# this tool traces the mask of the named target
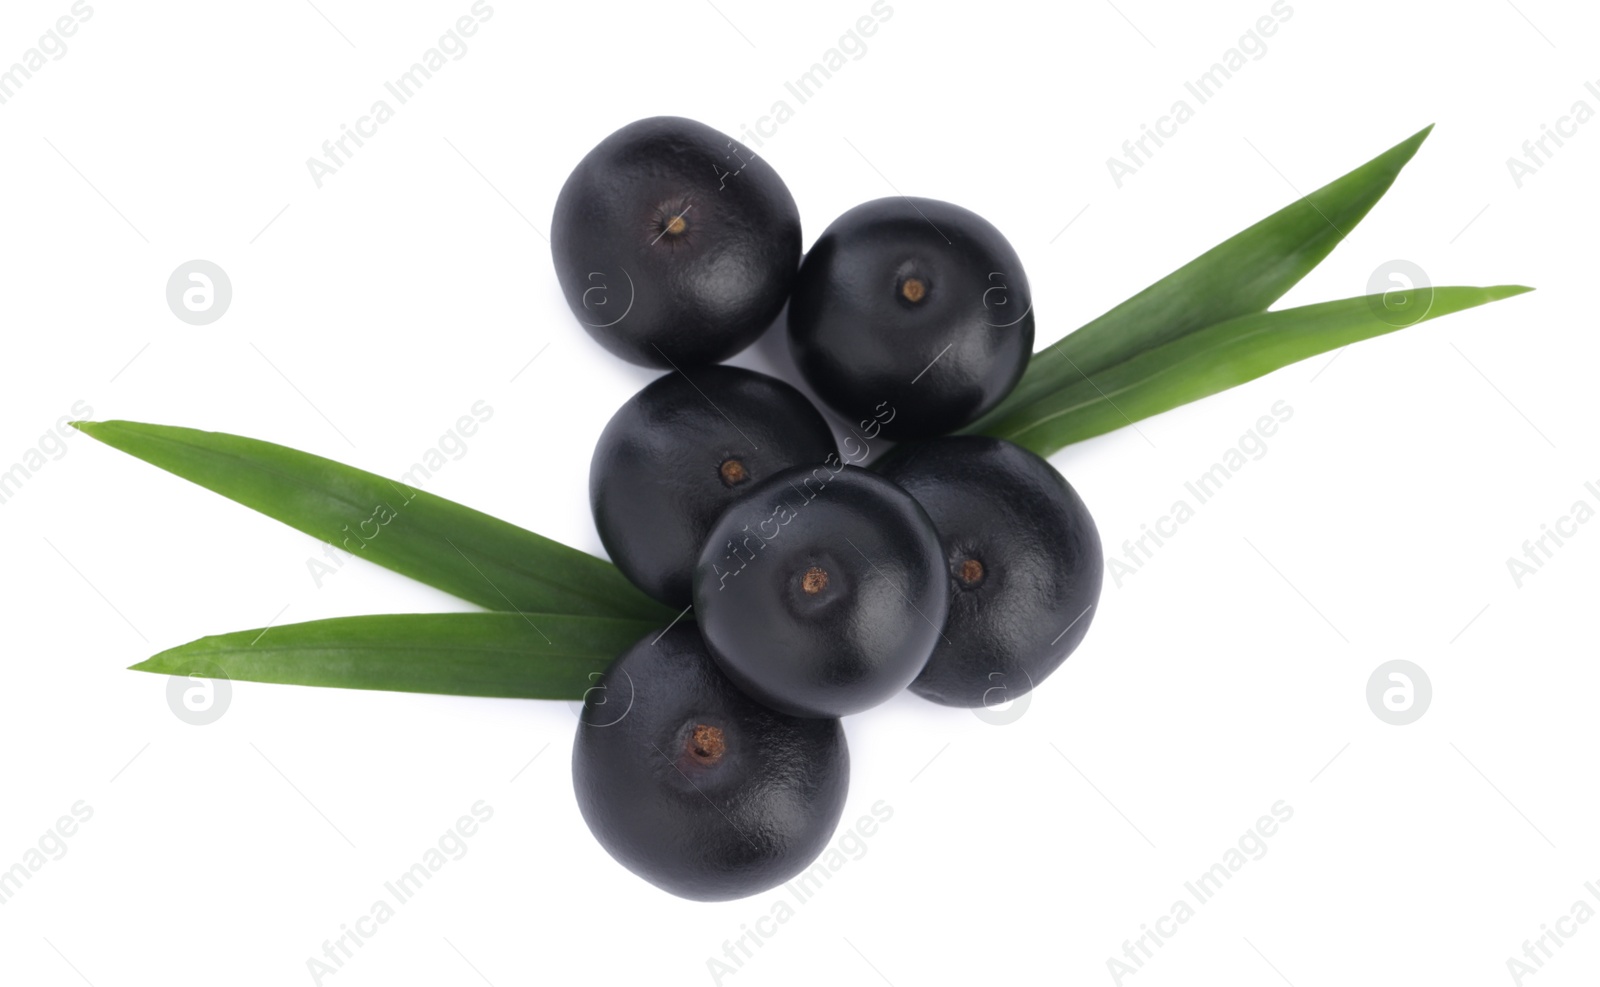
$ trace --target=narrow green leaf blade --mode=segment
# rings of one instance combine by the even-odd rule
[[[1424,321],[1533,290],[1522,286],[1441,287],[1360,297],[1244,316],[1205,328],[1145,352],[1022,407],[991,423],[983,433],[1004,438],[1047,456],[1065,446],[1216,393],[1314,355]]]
[[[1046,394],[1074,384],[1143,351],[1216,323],[1265,310],[1297,283],[1335,248],[1386,192],[1432,130],[1431,126],[1220,244],[1033,356],[1019,384],[1003,403],[964,431],[989,434],[996,423]]]
[[[543,614],[479,613],[360,615],[209,636],[162,652],[131,668],[166,675],[226,676],[229,680],[357,689],[509,698],[580,699],[613,658],[662,625],[649,621]]]
[[[670,619],[672,612],[639,592],[608,562],[467,507],[362,470],[279,445],[225,433],[123,421],[73,423],[81,431],[102,442],[177,475],[358,556],[491,610]]]

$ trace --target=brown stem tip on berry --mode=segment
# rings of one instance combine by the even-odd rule
[[[742,462],[737,459],[731,458],[724,461],[719,468],[719,473],[723,482],[730,487],[746,481],[749,477],[748,472]]]
[[[923,280],[914,277],[906,279],[902,284],[901,289],[902,298],[912,303],[919,303],[925,296],[928,288]]]
[[[819,567],[813,566],[803,574],[801,582],[802,590],[808,595],[816,595],[828,587],[829,579],[828,573]]]
[[[705,765],[711,765],[720,761],[726,749],[723,731],[717,727],[698,723],[692,730],[686,744],[687,752],[698,762]]]
[[[970,587],[976,585],[983,579],[985,571],[981,562],[973,558],[968,558],[959,565],[959,577],[964,585]]]

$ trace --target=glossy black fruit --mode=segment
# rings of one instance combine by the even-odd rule
[[[1031,354],[1034,332],[1031,294],[1019,257],[998,230],[977,214],[944,201],[898,197],[875,200],[849,210],[829,226],[806,256],[794,287],[788,319],[791,350],[805,380],[825,402],[850,420],[871,419],[886,405],[896,412],[883,430],[886,439],[901,440],[941,435],[964,426],[995,406],[1015,386]]]
[[[679,609],[691,603],[693,570],[713,523],[726,507],[765,478],[797,465],[819,466],[838,457],[833,437],[823,417],[798,390],[775,378],[736,367],[712,366],[667,374],[645,387],[618,410],[601,434],[590,465],[590,501],[597,529],[611,559],[634,584],[657,600]]]
[[[693,622],[676,624],[658,639],[653,632],[617,659],[586,697],[573,753],[574,786],[581,813],[601,845],[628,869],[666,891],[684,898],[709,901],[739,898],[776,887],[806,868],[822,851],[840,819],[848,791],[849,758],[840,721],[790,717],[761,706],[737,690],[710,657]]]
[[[961,707],[996,706],[1027,692],[1062,664],[1082,640],[1092,620],[1102,587],[1103,557],[1097,528],[1078,494],[1044,459],[1010,442],[978,436],[955,436],[898,448],[882,466],[882,474],[904,488],[927,510],[939,533],[951,596],[947,623],[929,662],[909,688],[934,702]]]
[[[712,655],[741,689],[773,708],[801,716],[830,717],[859,712],[884,701],[907,686],[927,662],[944,622],[949,590],[937,535],[926,513],[905,491],[863,468],[843,465],[797,468],[773,476],[731,506],[717,521],[698,560],[694,588],[694,611]]]
[[[555,269],[568,304],[590,335],[618,357],[647,366],[684,368],[721,361],[748,346],[774,321],[786,300],[799,263],[801,236],[798,208],[784,183],[767,162],[725,135],[693,120],[656,116],[629,124],[602,140],[574,169],[557,197],[550,238]]]

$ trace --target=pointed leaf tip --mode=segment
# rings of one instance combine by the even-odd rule
[[[159,653],[129,669],[160,674],[223,676],[232,681],[486,697],[581,700],[616,655],[658,633],[662,621],[527,613],[457,612],[437,614],[390,614],[326,619],[297,624],[275,625],[272,643],[261,642],[261,629],[207,636]]]
[[[361,557],[488,609],[669,620],[673,612],[637,590],[611,563],[449,500],[328,459],[275,444],[222,433],[118,420],[76,423],[97,440],[222,495],[346,551],[361,550]],[[355,531],[379,530],[382,537],[355,535]]]
[[[1387,192],[1431,132],[1432,124],[1242,231],[1032,356],[1020,381],[1002,403],[963,431],[984,433],[1024,407],[1142,353],[1217,323],[1267,310],[1331,252]]]
[[[1015,442],[1045,457],[1066,445],[1098,435],[1256,378],[1319,353],[1397,331],[1409,325],[1513,297],[1531,289],[1517,284],[1488,287],[1437,286],[1425,289],[1429,299],[1427,310],[1415,320],[1390,320],[1384,295],[1377,294],[1249,315],[1222,322],[1154,348],[1011,411],[983,433]]]

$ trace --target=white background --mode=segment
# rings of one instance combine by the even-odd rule
[[[1505,563],[1600,484],[1594,429],[1597,121],[1585,124],[1519,189],[1505,163],[1600,81],[1600,14],[1578,2],[1471,0],[1461,4],[1302,0],[1253,59],[1120,189],[1105,164],[1257,23],[1270,1],[921,4],[899,0],[864,47],[803,106],[783,90],[869,12],[870,1],[494,5],[492,19],[320,190],[305,166],[470,8],[470,1],[97,4],[68,47],[1,105],[0,286],[5,302],[0,468],[20,460],[81,399],[94,415],[241,432],[397,476],[482,399],[494,415],[426,488],[598,553],[585,495],[590,448],[611,412],[651,375],[606,356],[561,303],[544,235],[564,174],[603,135],[642,115],[685,114],[734,134],[786,98],[795,113],[760,150],[794,191],[809,242],[849,205],[895,192],[946,198],[981,212],[1012,238],[1032,281],[1042,346],[1233,233],[1434,121],[1439,127],[1378,209],[1283,304],[1362,295],[1379,264],[1406,258],[1438,284],[1530,283],[1539,291],[1320,357],[1053,457],[1095,512],[1109,558],[1281,400],[1294,416],[1137,574],[1108,584],[1087,642],[1006,727],[905,696],[846,723],[854,767],[847,821],[882,800],[894,816],[723,984],[1115,983],[1107,965],[1280,799],[1294,817],[1133,976],[1131,984],[1514,984],[1506,962],[1599,883],[1593,612],[1600,524],[1587,524],[1519,588]],[[0,656],[0,867],[10,867],[80,799],[94,815],[0,912],[0,977],[13,984],[306,984],[308,963],[479,799],[494,818],[326,984],[714,983],[707,961],[772,910],[782,891],[715,906],[674,900],[615,865],[588,835],[570,794],[568,705],[237,684],[222,720],[194,728],[168,710],[165,680],[124,666],[203,634],[338,615],[464,608],[460,602],[359,561],[314,584],[306,565],[318,542],[77,434],[0,509],[5,646]],[[232,309],[210,327],[180,323],[163,300],[168,275],[194,257],[217,262],[232,276]],[[1381,723],[1364,698],[1374,668],[1399,657],[1427,670],[1433,705],[1409,727]],[[1587,985],[1600,973],[1600,920],[1589,921],[1526,983]],[[0,66],[29,49],[71,3],[10,0],[0,11]],[[735,362],[772,368],[770,338]]]

